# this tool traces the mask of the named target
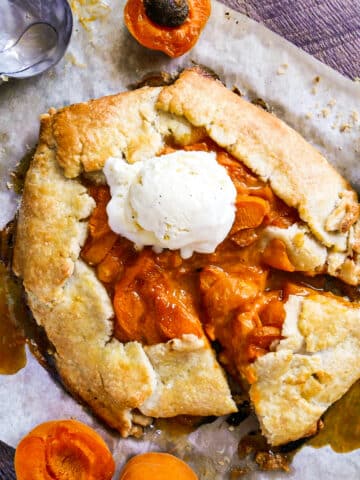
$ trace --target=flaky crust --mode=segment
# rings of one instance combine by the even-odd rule
[[[167,417],[180,414],[199,415],[220,415],[232,412],[236,409],[224,376],[206,340],[187,336],[170,343],[144,347],[134,341],[123,345],[112,337],[114,311],[108,295],[92,270],[78,258],[87,235],[87,220],[94,206],[94,202],[81,182],[81,174],[95,175],[101,179],[101,170],[109,156],[124,157],[129,163],[157,155],[168,141],[183,146],[209,136],[271,185],[277,195],[289,205],[298,209],[302,222],[280,232],[270,229],[264,235],[264,249],[268,240],[283,237],[291,260],[298,270],[329,273],[353,284],[359,284],[360,274],[357,253],[360,249],[357,196],[320,154],[295,132],[276,118],[241,99],[216,81],[203,77],[197,71],[185,71],[172,86],[161,88],[146,88],[52,111],[42,117],[39,144],[26,179],[19,217],[14,257],[14,272],[23,279],[30,307],[38,323],[43,326],[55,350],[56,365],[64,383],[71,391],[86,402],[113,427],[118,428],[124,436],[136,432],[135,422],[147,423],[143,416]],[[267,362],[274,361],[272,368],[285,362],[289,371],[299,360],[296,351],[289,349],[284,353],[280,351],[267,355],[256,363],[258,382],[252,386],[252,392],[268,388],[273,380],[265,374],[268,370]],[[290,432],[278,439],[276,422],[267,424],[261,401],[253,392],[253,399],[267,437],[276,444],[296,435]],[[335,397],[330,397],[321,405],[304,405],[309,412],[302,435]],[[319,368],[317,353],[306,357],[308,371]],[[345,384],[338,390],[344,392]]]
[[[356,194],[349,185],[330,165],[325,158],[296,132],[279,119],[256,106],[251,104],[227,89],[219,82],[203,76],[195,70],[189,70],[184,72],[174,84],[164,88],[160,94],[156,105],[158,109],[186,119],[197,128],[204,129],[209,137],[243,163],[263,180],[268,181],[274,191],[287,205],[296,208],[309,233],[320,246],[326,248],[328,255],[340,252],[344,255],[342,261],[329,267],[327,261],[311,270],[321,272],[325,271],[351,284],[360,283],[358,253],[359,231],[359,206]],[[296,270],[303,270],[300,265],[295,264]]]
[[[273,352],[267,354],[257,360],[252,367],[255,380],[250,389],[250,396],[261,425],[262,431],[272,445],[277,445],[316,433],[318,420],[328,407],[342,396],[360,377],[360,308],[336,298],[314,293],[308,297],[290,296],[285,306],[287,315],[282,332],[283,339]]]
[[[56,151],[49,147],[45,139],[50,135],[51,124],[43,119],[39,144],[31,166],[27,174],[23,198],[18,220],[17,233],[17,240],[14,255],[13,264],[15,273],[23,278],[25,289],[35,295],[39,301],[50,302],[55,301],[61,294],[63,285],[73,273],[75,260],[79,257],[80,249],[87,236],[87,225],[85,221],[90,214],[94,205],[93,199],[88,195],[85,187],[78,183],[66,179],[56,160]]]
[[[50,148],[56,149],[56,157],[59,164],[64,170],[64,175],[69,178],[76,178],[82,171],[89,172],[101,170],[109,157],[124,157],[130,163],[154,156],[163,147],[165,138],[170,136],[183,145],[193,142],[204,133],[201,129],[197,129],[186,121],[156,110],[155,104],[162,88],[150,88],[146,87],[132,92],[105,97],[80,104],[72,105],[57,112],[50,112],[51,120],[51,134],[47,139]]]
[[[360,236],[359,207],[356,194],[349,185],[330,165],[320,153],[281,120],[244,100],[224,87],[221,83],[203,75],[195,69],[184,71],[174,84],[163,88],[143,88],[132,92],[105,97],[85,103],[69,106],[57,112],[53,111],[43,118],[42,136],[55,155],[67,178],[75,178],[82,172],[99,172],[110,156],[123,156],[131,163],[157,154],[164,147],[164,140],[169,138],[180,146],[192,143],[207,136],[223,147],[271,186],[275,193],[288,205],[297,209],[303,223],[297,226],[302,232],[295,242],[288,239],[287,248],[296,270],[330,274],[356,286],[360,281]],[[303,261],[297,253],[300,236],[313,248],[310,254],[315,260],[313,265]],[[278,236],[272,231],[268,238]]]
[[[153,394],[143,403],[140,409],[145,415],[157,416],[157,412],[162,411],[162,417],[171,417],[181,414],[185,414],[192,404],[192,414],[201,416],[206,415],[222,415],[225,410],[232,410],[234,406],[233,402],[226,396],[220,395],[223,390],[220,368],[211,349],[207,342],[192,335],[184,335],[182,341],[175,339],[165,344],[161,344],[145,347],[144,349],[156,372],[156,387]]]
[[[274,192],[290,206],[297,209],[301,217],[315,235],[328,247],[335,245],[342,249],[345,242],[340,233],[348,230],[350,226],[358,217],[358,205],[355,193],[348,184],[308,142],[278,118],[251,104],[211,79],[203,77],[194,71],[185,71],[174,84],[162,90],[157,103],[157,108],[185,118],[193,125],[204,128],[208,134],[216,143],[225,148],[233,155],[240,160],[263,180],[269,182]],[[340,208],[343,203],[347,203],[347,208]]]
[[[192,415],[223,415],[237,410],[224,375],[206,339],[189,335],[175,341],[145,348],[137,342],[130,342],[124,345],[113,337],[113,308],[109,296],[92,269],[79,260],[80,250],[87,236],[87,220],[95,204],[77,176],[81,171],[97,172],[109,154],[123,155],[130,161],[156,154],[164,145],[164,140],[170,132],[185,143],[197,138],[198,132],[185,121],[179,121],[166,114],[158,114],[153,107],[160,89],[145,88],[137,91],[63,109],[57,113],[53,110],[42,118],[39,144],[26,178],[22,203],[19,215],[13,266],[15,273],[23,278],[30,308],[37,322],[44,327],[49,340],[54,347],[56,367],[66,388],[91,406],[95,412],[124,435],[137,434],[138,428],[134,423],[146,424],[145,416],[165,417],[183,414]],[[84,135],[83,144],[78,140]]]
[[[124,436],[132,432],[132,409],[139,407],[154,391],[155,373],[141,345],[135,341],[124,345],[112,338],[112,320],[113,312],[111,302],[104,288],[97,279],[94,272],[79,259],[75,264],[73,274],[65,284],[57,301],[50,303],[41,302],[33,295],[29,293],[29,305],[38,323],[44,327],[50,341],[56,349],[55,357],[57,369],[67,388],[85,401],[103,418],[113,427],[118,428]]]

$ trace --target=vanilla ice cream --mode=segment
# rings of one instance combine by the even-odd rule
[[[120,158],[110,158],[106,161],[104,172],[111,191],[111,199],[107,207],[110,229],[134,242],[138,248],[148,245],[152,245],[156,252],[160,252],[163,248],[180,249],[182,258],[190,258],[194,251],[202,253],[212,253],[225,238],[232,226],[235,215],[236,190],[225,168],[217,163],[215,153],[196,151],[178,151],[131,164]]]

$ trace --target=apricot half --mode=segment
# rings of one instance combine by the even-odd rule
[[[191,468],[184,462],[171,454],[152,452],[135,456],[126,464],[120,475],[119,480],[186,480],[198,480],[197,476]]]
[[[161,51],[171,57],[177,57],[182,55],[191,49],[197,41],[201,32],[206,24],[211,12],[211,0],[187,0],[185,9],[183,2],[170,0],[161,0],[161,2],[152,2],[152,6],[150,10],[149,2],[143,0],[128,0],[125,6],[124,13],[124,21],[129,31],[136,40],[142,45],[150,49]],[[186,19],[182,14],[186,10]],[[169,15],[172,8],[174,15]],[[157,8],[155,13],[154,4],[156,4]],[[148,17],[149,12],[152,19]],[[161,23],[156,23],[154,19]],[[175,21],[179,18],[179,22]]]
[[[15,455],[15,468],[17,480],[110,480],[114,474],[115,464],[111,454],[103,439],[93,429],[75,420],[58,420],[43,423],[27,434],[18,444]]]

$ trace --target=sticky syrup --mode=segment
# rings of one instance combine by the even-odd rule
[[[328,445],[337,453],[345,453],[360,448],[360,422],[359,418],[360,410],[360,381],[357,381],[345,395],[333,405],[329,409],[325,414],[323,420],[324,426],[317,435],[307,442],[307,445],[318,448]]]
[[[13,243],[15,228],[15,221],[8,224],[0,233],[0,374],[14,374],[26,365],[26,357],[25,348],[27,332],[26,327],[29,316],[25,303],[23,295],[23,289],[20,281],[16,279],[11,270],[12,257],[13,251]],[[11,188],[18,194],[22,193],[25,177],[35,150],[35,148],[29,150],[16,167],[10,176],[10,180]]]
[[[0,276],[0,370],[0,374],[14,374],[26,365],[25,336],[23,328],[18,320],[25,312],[22,300],[22,289],[19,283],[13,277],[10,271],[10,258],[12,250],[12,240],[13,226],[9,225],[7,228],[0,232],[1,245]]]

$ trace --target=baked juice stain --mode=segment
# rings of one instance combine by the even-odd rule
[[[153,428],[167,434],[165,435],[171,440],[177,440],[183,436],[187,436],[194,431],[201,425],[207,422],[207,417],[203,417],[183,415],[181,415],[171,418],[161,418],[155,419],[153,424]]]
[[[26,365],[25,339],[21,329],[14,320],[12,309],[12,305],[14,298],[13,284],[4,265],[0,263],[0,374],[14,374]]]
[[[346,394],[328,409],[323,418],[324,425],[320,432],[305,444],[318,448],[328,445],[337,453],[346,453],[354,450],[360,448],[360,422],[359,418],[360,408],[360,379],[351,388]]]
[[[51,362],[52,346],[48,340],[42,327],[38,326],[26,304],[23,286],[21,281],[13,274],[11,265],[13,246],[13,238],[15,227],[15,222],[11,222],[4,230],[0,231],[0,374],[14,374],[26,365],[25,343],[27,344],[30,350],[40,363],[54,374]]]
[[[12,245],[13,225],[9,225],[7,228],[0,232],[0,250],[1,254],[0,263],[0,374],[14,374],[25,366],[26,362],[25,343],[26,343],[24,331],[18,320],[25,312],[22,299],[22,286],[15,280],[10,271],[10,261],[12,250]]]
[[[0,374],[14,374],[24,367],[26,363],[26,358],[25,347],[27,334],[26,327],[29,315],[25,303],[23,296],[23,289],[20,281],[16,279],[12,271],[12,264],[13,246],[15,227],[15,221],[8,224],[0,233]],[[10,187],[18,194],[22,194],[26,174],[35,151],[35,148],[28,151],[10,175]]]
[[[27,153],[23,157],[20,162],[16,165],[15,170],[10,174],[11,184],[10,186],[14,192],[18,194],[22,194],[25,181],[26,174],[29,168],[32,159],[36,150],[36,147],[29,149]]]

